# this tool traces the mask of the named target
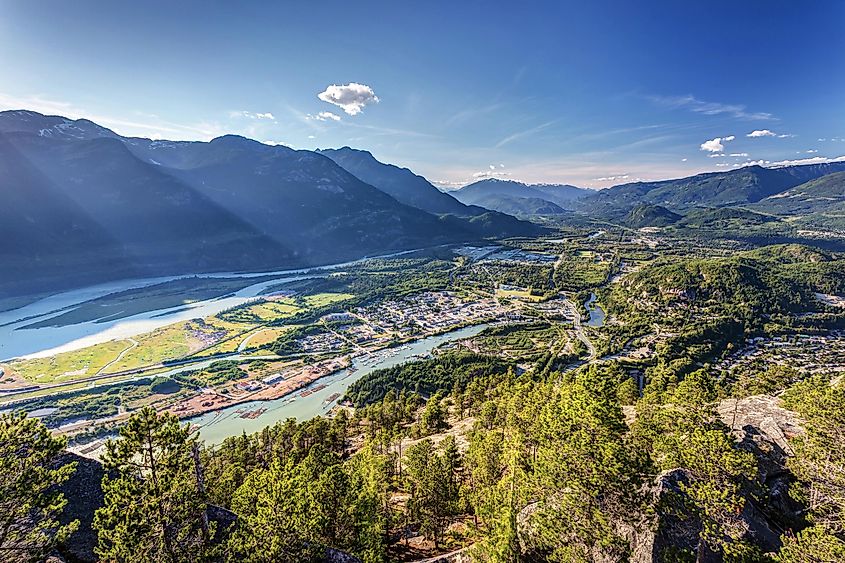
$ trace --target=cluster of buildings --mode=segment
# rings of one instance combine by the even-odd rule
[[[557,259],[556,255],[537,253],[515,248],[504,247],[495,245],[482,247],[468,246],[457,248],[455,252],[474,261],[499,261],[538,264],[554,263]]]
[[[717,366],[724,370],[740,369],[755,364],[763,363],[789,366],[805,373],[836,373],[845,371],[845,333],[834,332],[823,335],[791,335],[774,338],[765,338],[759,337],[751,339],[745,347],[720,362]]]
[[[422,333],[440,332],[460,325],[478,323],[503,317],[509,313],[511,309],[492,298],[465,300],[453,292],[447,291],[421,293],[398,300],[386,300],[369,307],[359,308],[354,312],[366,323],[386,332],[394,332],[404,336],[410,336]]]
[[[309,354],[319,354],[337,351],[349,345],[349,342],[340,337],[338,334],[332,331],[325,331],[304,337],[299,340],[302,352]]]

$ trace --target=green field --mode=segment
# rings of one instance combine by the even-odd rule
[[[68,381],[93,376],[122,352],[132,345],[128,340],[112,341],[78,350],[58,354],[53,357],[22,360],[3,365],[10,372],[35,383],[46,384]]]

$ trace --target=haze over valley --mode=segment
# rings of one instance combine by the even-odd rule
[[[828,563],[845,561],[845,132],[843,2],[647,3],[407,4],[140,2],[0,2],[0,212],[0,560],[16,562],[497,563],[584,562]]]

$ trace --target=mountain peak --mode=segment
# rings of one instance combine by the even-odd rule
[[[246,148],[269,147],[271,145],[266,145],[255,140],[236,134],[227,134],[215,138],[210,141],[210,144],[220,146],[224,146]]]
[[[79,119],[75,120],[61,116],[50,116],[29,110],[10,110],[0,112],[0,131],[11,133],[28,133],[44,137],[63,139],[88,140],[105,137],[117,138],[119,136],[113,131],[99,125],[87,119]]]

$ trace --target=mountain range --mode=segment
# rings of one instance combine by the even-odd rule
[[[599,218],[639,224],[652,218],[659,223],[673,222],[672,215],[684,214],[696,208],[746,206],[757,211],[785,215],[825,212],[845,209],[845,167],[845,161],[769,168],[750,166],[722,172],[707,173],[671,180],[622,184],[600,190],[589,190],[568,185],[526,184],[510,180],[486,179],[449,192],[459,201],[519,216],[556,215],[573,212]]]
[[[683,213],[698,207],[728,207],[753,205],[793,189],[802,184],[836,172],[845,171],[845,161],[831,163],[800,165],[777,168],[766,168],[759,166],[749,166],[723,172],[706,173],[684,178],[654,182],[641,182],[625,184],[594,192],[588,197],[574,201],[574,209],[587,214],[609,218],[622,218],[635,207],[644,204],[661,206],[675,213]],[[793,191],[793,203],[809,195],[803,190]]]
[[[551,215],[562,214],[572,209],[575,201],[593,195],[595,191],[564,184],[527,184],[515,181],[491,178],[479,181],[450,192],[456,199],[468,205],[476,205],[514,215]]]
[[[845,214],[845,162],[767,168],[754,166],[663,181],[630,183],[596,191],[566,185],[525,183],[487,178],[446,194],[412,171],[379,161],[371,153],[349,147],[311,151],[269,145],[231,134],[205,142],[167,141],[124,137],[93,122],[20,110],[0,112],[0,199],[0,294],[28,294],[129,277],[237,270],[257,271],[329,263],[401,250],[511,236],[534,236],[544,231],[539,225],[513,217],[558,216],[563,220],[576,214],[635,227],[678,225],[735,225],[742,222],[765,223],[777,216]]]
[[[386,186],[383,190],[365,182],[324,154],[269,145],[230,134],[207,142],[162,141],[123,137],[88,120],[74,120],[27,111],[0,112],[0,197],[5,202],[0,211],[0,289],[6,294],[58,289],[131,276],[278,268],[328,263],[381,253],[498,236],[538,234],[539,227],[502,214],[467,208],[445,194],[418,198],[409,195],[401,199],[426,207],[435,197],[444,203],[435,213],[398,200],[388,193],[399,189],[389,179],[410,172],[382,164],[360,150],[347,160]],[[428,188],[408,185],[405,191]]]

